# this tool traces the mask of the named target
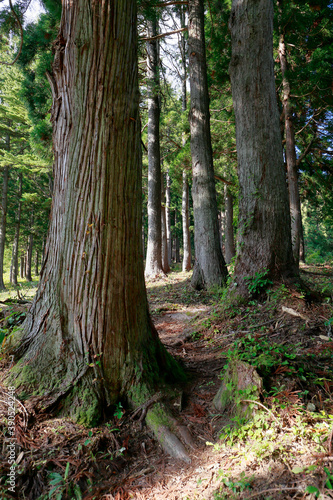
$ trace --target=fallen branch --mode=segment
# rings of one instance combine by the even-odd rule
[[[260,406],[266,410],[272,417],[276,422],[277,423],[279,424],[279,422],[272,412],[266,407],[261,403],[257,401],[251,400],[241,400],[241,402],[248,403],[256,404],[256,405]]]

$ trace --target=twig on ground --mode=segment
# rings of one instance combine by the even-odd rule
[[[266,407],[261,403],[253,400],[243,400],[240,402],[245,402],[255,404],[262,407],[263,408],[272,416],[275,421],[279,424],[279,422],[272,412]]]

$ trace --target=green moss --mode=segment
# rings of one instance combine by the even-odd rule
[[[86,427],[93,427],[99,424],[102,415],[101,406],[101,402],[97,392],[93,387],[92,381],[86,379],[85,382],[81,381],[71,389],[68,395],[62,402],[61,415],[69,416],[71,418],[77,423],[85,426]]]
[[[147,412],[146,421],[148,425],[156,434],[161,425],[167,427],[172,430],[173,426],[173,422],[161,403],[157,403]]]

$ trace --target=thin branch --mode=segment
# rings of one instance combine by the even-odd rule
[[[229,181],[222,177],[217,175],[214,175],[214,177],[215,179],[220,181],[228,185],[234,186],[234,183]]]
[[[272,417],[276,422],[277,423],[279,424],[279,422],[272,412],[265,406],[261,403],[257,401],[253,400],[251,400],[243,399],[242,402],[254,404],[260,406],[266,410]]]
[[[175,0],[177,1],[164,2],[158,3],[153,6],[155,7],[159,7],[163,8],[168,6],[177,5],[188,5],[188,1],[184,1],[178,0],[180,1]]]
[[[150,37],[140,38],[141,41],[153,41],[158,39],[163,38],[167,36],[171,36],[171,35],[185,31],[186,31],[189,29],[186,27],[177,30],[165,33],[163,33],[153,37]]]
[[[305,150],[297,160],[296,163],[297,168],[310,151],[314,142],[315,142],[316,138],[313,138],[308,145]]]
[[[20,44],[19,51],[15,58],[12,62],[8,63],[9,62],[0,61],[0,64],[11,66],[15,64],[19,57],[21,53],[23,44],[23,30],[21,22],[13,7],[12,2],[12,0],[9,0],[10,7],[12,12],[18,23],[20,31]]]

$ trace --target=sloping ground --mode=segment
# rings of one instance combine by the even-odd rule
[[[252,300],[249,304],[236,306],[227,303],[223,290],[209,293],[191,291],[187,274],[173,273],[166,278],[148,283],[148,291],[152,315],[161,339],[172,354],[183,362],[189,374],[187,385],[175,388],[175,394],[168,402],[176,418],[190,429],[195,445],[190,451],[192,464],[177,462],[164,454],[138,416],[119,406],[112,419],[95,429],[85,429],[69,421],[40,413],[35,415],[32,400],[17,405],[15,421],[16,459],[18,463],[15,494],[8,491],[8,421],[3,418],[1,429],[0,498],[24,498],[35,499],[58,498],[167,500],[219,500],[227,498],[248,499],[292,499],[333,498],[333,478],[331,474],[333,459],[333,384],[332,297],[319,304],[282,284],[269,292],[267,298]],[[252,420],[246,421],[232,417],[232,407],[220,415],[212,406],[212,401],[221,383],[224,367],[230,359],[240,359],[256,367],[264,381],[264,392]],[[306,267],[304,277],[328,296],[333,293],[332,267],[311,268]],[[3,388],[0,397],[1,413],[5,418],[8,413],[8,391]],[[2,370],[8,368],[11,359],[2,358]],[[252,395],[244,394],[244,400]]]

